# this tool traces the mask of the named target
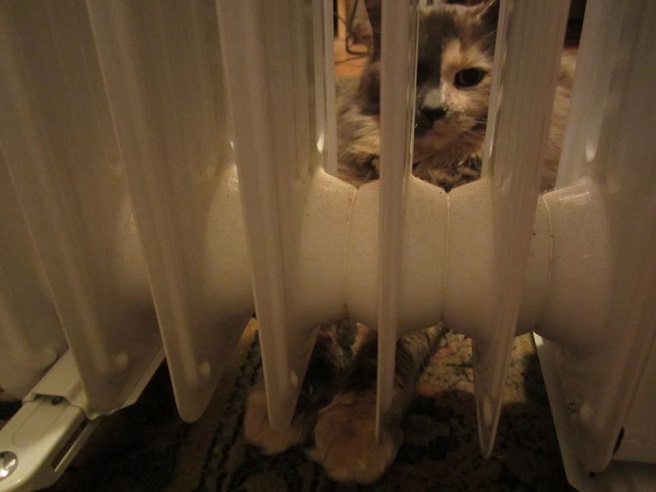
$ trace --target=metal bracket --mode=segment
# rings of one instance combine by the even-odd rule
[[[37,490],[50,486],[58,480],[94,430],[101,418],[99,412],[91,410],[87,396],[82,386],[77,367],[70,351],[66,351],[24,399],[21,408],[0,431],[0,492]],[[134,403],[162,360],[163,354],[161,349],[121,408]]]
[[[0,431],[0,492],[37,490],[50,486],[58,480],[96,426],[99,420],[88,420],[82,410],[70,404],[62,397],[39,396],[35,400],[24,403],[22,407]]]

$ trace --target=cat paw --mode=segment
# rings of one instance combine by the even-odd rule
[[[244,435],[247,442],[260,448],[263,453],[271,455],[281,453],[292,447],[301,443],[306,439],[310,431],[310,429],[298,422],[293,422],[289,428],[283,431],[277,431],[271,428],[269,422],[265,391],[263,387],[254,387],[249,392],[247,397],[246,408],[244,419]]]
[[[376,398],[375,389],[338,395],[332,404],[321,411],[314,432],[315,448],[309,452],[311,459],[321,464],[330,478],[344,484],[370,484],[380,479],[394,460],[402,440],[402,431],[398,428],[389,426],[383,430],[380,443],[376,441],[375,432]]]

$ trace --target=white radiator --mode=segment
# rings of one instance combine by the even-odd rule
[[[621,477],[633,477],[626,462],[656,463],[656,249],[656,1],[588,2],[557,190],[538,197],[540,162],[544,152],[568,7],[565,0],[503,1],[482,180],[446,193],[410,175],[416,16],[409,2],[384,0],[381,179],[357,190],[329,175],[336,169],[332,41],[332,2],[317,0],[256,1],[252,0],[116,0],[2,0],[0,10],[0,386],[24,400],[23,408],[0,432],[0,490],[30,490],[54,483],[83,444],[98,418],[133,403],[161,361],[167,359],[180,416],[191,422],[203,413],[249,317],[257,311],[271,426],[282,429],[290,422],[318,325],[348,316],[379,329],[378,421],[391,402],[396,338],[444,320],[450,328],[473,338],[477,410],[482,454],[490,455],[502,406],[502,387],[516,329],[535,331],[550,342],[539,343],[541,359],[570,481],[581,490],[594,486],[585,473],[621,468]],[[638,482],[620,478],[613,485],[628,490]]]

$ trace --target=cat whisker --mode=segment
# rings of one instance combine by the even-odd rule
[[[483,129],[479,130],[467,130],[462,132],[460,136],[462,138],[466,140],[474,140],[478,141],[479,140],[485,136],[485,131],[486,130]]]

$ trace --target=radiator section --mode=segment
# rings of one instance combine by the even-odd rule
[[[142,378],[149,378],[148,369],[159,351],[160,341],[143,256],[137,235],[127,183],[113,131],[112,117],[105,97],[101,72],[83,2],[47,3],[29,2],[4,2],[0,8],[2,44],[0,71],[2,79],[3,109],[0,115],[0,136],[6,166],[39,259],[33,263],[32,276],[43,266],[63,330],[76,362],[89,403],[88,413],[111,411],[122,406]],[[47,304],[41,311],[45,319],[44,330],[53,325]],[[29,295],[37,303],[43,288]],[[38,275],[24,282],[40,282]]]
[[[270,421],[274,428],[284,428],[291,420],[318,326],[345,317],[343,270],[350,206],[356,190],[325,173],[314,102],[307,88],[324,82],[315,80],[310,69],[313,18],[304,14],[303,2],[293,1],[282,4],[263,4],[253,1],[217,1],[217,7],[230,107],[234,122],[234,138],[249,254],[252,266],[253,291],[258,319]]]
[[[656,7],[653,2],[623,2],[610,6],[594,2],[588,6],[579,55],[581,66],[576,77],[572,105],[579,112],[571,113],[563,158],[570,156],[572,169],[583,175],[576,183],[543,197],[550,211],[554,241],[552,277],[548,303],[538,331],[560,344],[551,351],[569,410],[567,425],[571,425],[577,445],[577,457],[588,470],[601,471],[609,464],[623,428],[637,454],[621,453],[623,459],[644,460],[656,447],[645,432],[642,443],[628,424],[655,407],[654,399],[645,396],[644,385],[652,377],[656,323],[656,312],[653,301],[656,291],[656,257],[653,252],[656,230],[654,199],[656,192],[655,154],[656,102],[653,96],[656,66],[652,51],[656,36],[653,29]],[[597,96],[593,103],[586,92],[587,87]]]
[[[568,9],[566,2],[554,1],[535,3],[517,1],[501,2],[496,43],[494,73],[483,159],[483,178],[474,184],[454,190],[449,196],[449,218],[445,321],[456,330],[474,330],[473,341],[474,368],[479,432],[483,454],[488,457],[492,450],[502,403],[503,387],[519,314],[532,240],[538,237],[537,244],[548,239],[534,235],[534,226],[542,164],[544,160]],[[527,85],[524,75],[531,72],[534,82]],[[476,309],[469,307],[474,298]]]
[[[202,414],[249,318],[254,311],[238,184],[230,141],[216,20],[213,3],[205,1],[180,2],[174,1],[120,2],[88,1],[89,16],[134,210],[147,262],[149,279],[179,410],[184,419],[193,421]]]
[[[0,383],[7,392],[18,398],[25,396],[47,370],[65,350],[67,346],[51,295],[49,286],[41,265],[8,172],[4,158],[0,154],[0,220],[3,232],[0,236],[0,322],[2,326],[0,333]]]
[[[378,297],[378,317],[376,325],[379,332],[378,347],[377,418],[376,435],[380,439],[382,424],[394,398],[395,349],[399,331],[399,295],[401,291],[401,278],[404,237],[404,216],[406,204],[408,182],[411,176],[412,136],[414,128],[414,112],[417,35],[417,8],[409,8],[408,2],[395,2],[387,0],[382,3],[381,72],[380,99],[380,133],[381,137],[380,160],[380,183],[378,213],[378,283],[376,290]]]

